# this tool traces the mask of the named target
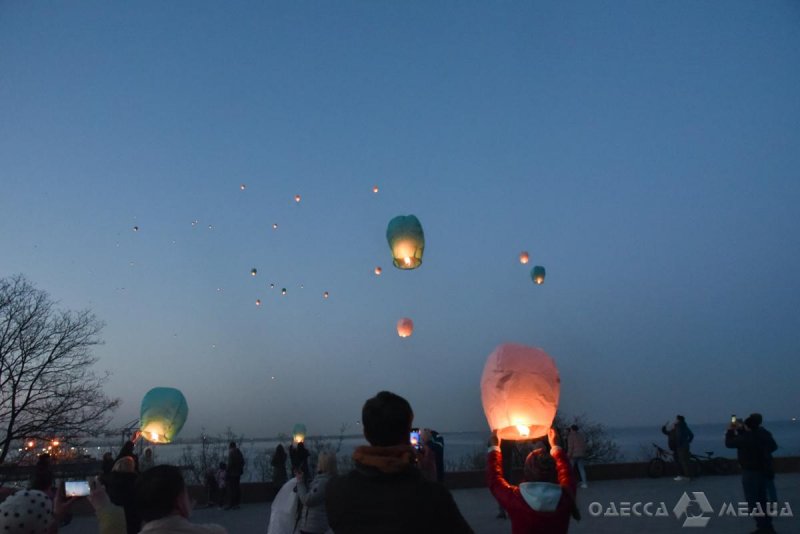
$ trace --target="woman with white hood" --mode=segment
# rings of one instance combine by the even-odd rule
[[[524,481],[518,486],[509,484],[503,476],[499,437],[496,432],[491,436],[487,465],[487,483],[492,494],[506,511],[511,521],[512,534],[531,534],[536,533],[563,534],[568,531],[570,517],[580,518],[575,499],[576,484],[573,472],[566,454],[557,444],[556,430],[551,428],[548,434],[550,448],[549,452],[543,448],[535,449],[527,456],[524,466],[523,477]]]

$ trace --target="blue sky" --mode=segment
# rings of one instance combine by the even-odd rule
[[[495,346],[507,340],[542,347],[555,358],[562,374],[562,410],[611,424],[659,424],[679,412],[696,422],[725,421],[731,413],[763,412],[767,420],[800,416],[800,306],[800,97],[800,6],[794,2],[584,2],[431,3],[112,2],[0,3],[0,276],[22,273],[68,308],[91,308],[106,324],[98,369],[113,372],[106,391],[124,401],[115,419],[120,423],[136,418],[140,399],[151,386],[178,386],[189,399],[190,417],[185,434],[232,428],[251,437],[286,433],[300,420],[314,433],[355,427],[363,400],[384,388],[410,399],[419,424],[445,430],[485,429],[478,384],[485,359]],[[384,230],[392,216],[411,213],[420,217],[428,241],[422,268],[404,273],[392,267]],[[403,315],[415,320],[415,335],[400,340],[393,327]],[[527,273],[534,263],[547,267],[546,284],[534,287]],[[515,259],[523,249],[532,255],[528,267]]]

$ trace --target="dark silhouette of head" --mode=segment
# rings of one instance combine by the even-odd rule
[[[576,424],[572,424],[570,428],[572,431],[578,431],[579,429],[578,425]]]
[[[523,477],[526,482],[557,482],[557,476],[555,462],[547,449],[543,447],[532,451],[526,458],[523,470]]]
[[[754,430],[760,427],[763,421],[762,415],[758,413],[753,413],[745,419],[744,423],[749,429]]]
[[[229,444],[229,449],[235,449],[236,447],[236,443],[233,441],[232,440]]]
[[[369,443],[374,446],[390,446],[408,444],[413,420],[413,411],[407,400],[400,396],[387,391],[382,391],[366,401],[362,410],[362,422],[364,434]]]
[[[685,422],[685,417],[682,415],[677,415],[676,417],[677,421],[681,423]]]
[[[179,511],[181,498],[185,497],[186,489],[183,477],[178,467],[169,465],[158,465],[144,472],[139,476],[135,487],[136,499],[143,521],[147,522],[166,517]]]

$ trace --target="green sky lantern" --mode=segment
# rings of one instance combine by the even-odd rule
[[[538,285],[543,284],[545,277],[545,268],[542,266],[534,266],[531,272],[531,277],[534,282]]]
[[[183,394],[178,389],[167,387],[156,387],[147,392],[141,403],[140,422],[140,428],[144,437],[154,443],[170,443],[178,434],[186,421],[188,414],[188,404]]]
[[[417,217],[413,215],[395,217],[389,222],[386,233],[387,240],[392,251],[394,267],[405,270],[415,269],[421,265],[425,242],[423,230]]]
[[[307,432],[306,425],[299,423],[294,425],[293,432],[292,431],[293,439],[294,443],[299,443],[304,442]]]

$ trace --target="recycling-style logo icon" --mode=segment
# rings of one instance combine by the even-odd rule
[[[673,509],[674,516],[678,519],[685,515],[685,519],[682,526],[690,528],[700,528],[705,527],[708,523],[711,517],[706,517],[706,514],[712,514],[713,509],[709,501],[703,492],[691,492],[694,498],[690,498],[685,491]]]

